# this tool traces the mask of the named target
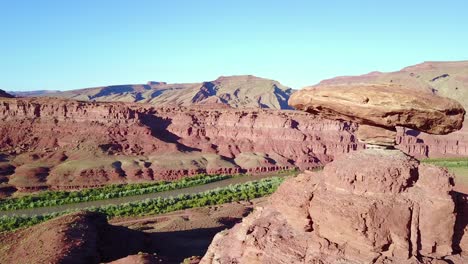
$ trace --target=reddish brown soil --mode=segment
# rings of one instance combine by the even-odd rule
[[[60,217],[29,228],[13,232],[0,234],[0,263],[97,263],[100,261],[108,261],[124,257],[131,254],[135,254],[145,249],[145,237],[143,233],[120,227],[111,226],[107,224],[106,217],[101,214],[86,212],[82,212]]]
[[[231,227],[252,211],[254,206],[264,203],[265,197],[249,202],[232,203],[216,206],[192,209],[161,215],[141,218],[137,217],[114,219],[108,224],[105,216],[97,213],[82,212],[60,217],[26,229],[0,234],[0,263],[94,263],[116,261],[115,263],[179,263],[186,258],[204,255],[215,234],[224,229]]]

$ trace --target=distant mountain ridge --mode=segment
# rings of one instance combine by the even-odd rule
[[[362,83],[397,83],[415,89],[424,89],[429,90],[436,94],[454,99],[458,101],[468,110],[468,61],[461,61],[439,62],[428,61],[401,69],[400,71],[390,72],[373,72],[358,76],[341,76],[321,81],[320,84],[339,84]]]
[[[8,93],[3,90],[0,89],[0,97],[9,98],[13,98],[14,96]]]
[[[238,76],[222,76],[213,81],[197,83],[171,83],[151,81],[145,84],[114,85],[66,91],[52,91],[44,90],[25,92],[8,92],[19,97],[57,97],[73,99],[83,101],[110,101],[148,103],[158,106],[182,106],[207,105],[216,108],[232,107],[237,108],[256,108],[291,109],[286,103],[294,90],[276,81],[249,75],[242,75]],[[375,83],[398,83],[416,89],[426,89],[443,96],[458,100],[468,110],[468,61],[434,62],[430,61],[406,67],[398,71],[390,72],[383,72],[375,71],[357,76],[341,76],[321,81],[320,84]]]
[[[33,91],[8,91],[9,94],[19,97],[30,97],[47,96],[48,94],[60,92],[62,91],[54,90],[35,90]]]
[[[156,82],[152,81],[145,84],[116,85],[82,89],[66,91],[58,91],[54,92],[46,91],[21,92],[15,94],[19,96],[30,97],[42,96],[68,98],[83,101],[110,101],[147,103],[154,104],[158,106],[184,106],[209,104],[222,105],[238,108],[260,108],[283,109],[290,109],[287,102],[293,90],[292,88],[285,86],[276,81],[262,78],[250,75],[243,75],[239,76],[223,76],[213,81],[198,83],[169,84],[165,82]]]

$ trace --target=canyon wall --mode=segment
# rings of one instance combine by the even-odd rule
[[[26,189],[46,186],[52,188],[80,188],[86,186],[99,186],[104,184],[145,181],[159,179],[171,180],[200,173],[237,173],[242,172],[255,173],[294,168],[308,169],[326,164],[338,155],[363,148],[362,144],[356,142],[354,135],[357,126],[349,123],[324,120],[306,113],[284,110],[219,108],[215,106],[181,107],[158,107],[142,104],[82,102],[62,99],[44,98],[39,99],[29,98],[8,99],[2,97],[0,104],[0,184]],[[402,150],[418,157],[457,156],[468,155],[464,131],[447,136],[432,136],[409,130],[400,129],[397,141]]]

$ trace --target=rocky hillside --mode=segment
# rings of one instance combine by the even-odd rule
[[[427,93],[417,92],[411,88],[398,85],[367,84],[337,85],[325,84],[319,87],[302,90],[293,94],[289,102],[294,108],[312,113],[333,120],[349,120],[361,125],[356,134],[359,140],[368,142],[366,149],[339,156],[318,172],[306,172],[296,177],[286,180],[270,198],[268,204],[256,210],[231,229],[218,233],[200,263],[205,264],[234,263],[267,263],[271,264],[290,263],[330,263],[417,264],[468,263],[468,238],[466,193],[458,193],[453,176],[447,169],[423,163],[395,148],[395,126],[399,125],[437,134],[447,134],[461,129],[465,110],[457,101]]]
[[[180,96],[171,96],[163,90],[155,100],[166,98],[182,104],[187,97],[196,104],[187,106],[155,106],[151,100],[147,103],[103,102],[88,102],[106,95],[113,100],[123,99],[116,95],[113,89],[101,88],[87,89],[88,95],[76,98],[85,101],[51,98],[0,98],[0,193],[6,195],[18,189],[51,188],[77,188],[114,183],[161,179],[173,179],[200,173],[213,173],[264,172],[296,167],[305,169],[326,164],[336,156],[363,147],[355,138],[357,125],[326,120],[304,113],[295,111],[252,108],[233,108],[229,106],[248,106],[247,101],[238,98],[252,98],[259,94],[254,83],[258,82],[271,88],[272,81],[249,76],[224,77],[212,82],[202,84],[204,88],[195,93],[187,94],[196,84],[181,85]],[[387,77],[375,80],[376,76],[406,76],[387,80],[392,82],[417,79],[421,88],[440,93],[454,86],[455,91],[466,91],[463,80],[467,63],[427,63],[407,68],[397,73],[375,73],[360,77],[345,77],[329,80],[322,83],[349,82],[385,82]],[[468,156],[468,128],[445,136],[436,136],[405,129],[398,129],[396,140],[399,149],[418,157],[433,157]],[[143,94],[155,87],[176,87],[158,82],[141,86],[130,86]],[[235,97],[221,96],[239,85],[241,79],[250,89],[235,89]],[[443,79],[451,84],[434,86]],[[462,95],[459,100],[467,107]],[[209,96],[210,92],[216,91],[216,95]],[[71,97],[76,91],[67,92]],[[435,79],[444,74],[448,76]]]
[[[155,107],[149,104],[82,102],[65,99],[41,98],[2,98],[0,103],[0,192],[8,193],[16,189],[55,188],[77,188],[114,183],[145,181],[159,179],[169,180],[200,173],[234,173],[243,172],[256,173],[297,167],[305,169],[324,165],[338,155],[362,148],[355,138],[356,125],[344,122],[324,120],[307,113],[287,110],[283,111],[264,109],[237,109],[233,108],[215,109],[203,106],[195,107]],[[468,155],[468,141],[448,136],[418,135],[410,130],[400,130],[397,136],[398,147],[414,156],[453,156]]]
[[[149,103],[159,106],[185,106],[201,104],[219,104],[239,108],[251,107],[256,108],[288,109],[287,100],[292,92],[291,88],[282,85],[278,82],[249,75],[239,76],[219,77],[217,80],[200,83],[178,84],[170,84],[163,82],[148,82],[147,84],[129,85],[120,85],[91,88],[60,92],[18,93],[18,95],[29,96],[43,96],[67,98],[84,101],[108,101],[131,102]]]
[[[99,185],[110,183],[160,179],[173,179],[204,172],[211,173],[264,172],[296,167],[309,168],[329,162],[334,156],[363,146],[354,142],[353,132],[356,126],[345,123],[316,119],[306,113],[260,109],[224,109],[172,107],[157,107],[147,104],[81,102],[63,99],[42,98],[0,99],[0,154],[0,182],[18,188],[32,188],[36,186],[54,186],[58,188],[68,188]]]
[[[14,96],[0,89],[0,97],[7,98],[13,98]]]
[[[290,263],[320,263],[326,264],[337,263],[360,264],[364,263],[387,264],[418,264],[467,263],[468,258],[467,195],[453,192],[453,180],[447,171],[432,165],[422,164],[397,150],[378,150],[372,149],[352,153],[341,156],[327,166],[320,172],[307,172],[284,182],[263,207],[256,207],[255,211],[229,230],[225,230],[217,234],[200,264],[239,263],[267,263],[271,264]]]
[[[101,263],[116,260],[152,248],[151,244],[145,233],[122,227],[109,225],[105,215],[97,213],[87,212],[80,212],[56,218],[29,228],[7,233],[0,234],[0,263]],[[154,263],[161,263],[156,261]]]

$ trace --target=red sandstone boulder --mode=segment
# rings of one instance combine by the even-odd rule
[[[458,263],[467,263],[468,258],[460,252],[460,247],[464,247],[465,235],[456,228],[456,222],[463,222],[462,215],[457,215],[454,199],[451,192],[453,187],[453,178],[445,169],[423,164],[397,150],[376,150],[372,149],[342,156],[326,166],[323,172],[308,172],[286,181],[270,199],[270,203],[263,208],[259,208],[232,229],[220,233],[216,236],[201,263],[348,263],[445,263],[443,259],[448,258],[457,259]]]
[[[383,127],[393,129],[397,126],[401,126],[414,129],[432,134],[447,134],[461,129],[463,123],[465,111],[462,105],[454,100],[438,96],[428,92],[406,88],[400,85],[388,84],[352,84],[348,85],[327,85],[310,87],[296,92],[289,98],[289,104],[297,109],[322,116],[328,119],[352,121],[357,123]]]

